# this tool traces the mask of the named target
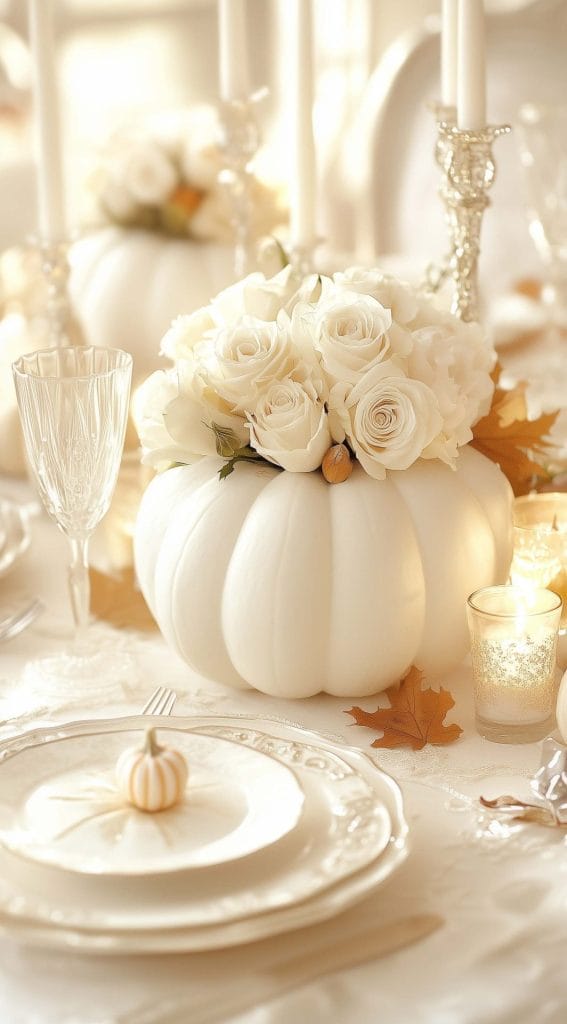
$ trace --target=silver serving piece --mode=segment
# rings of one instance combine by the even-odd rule
[[[236,279],[241,278],[247,272],[252,234],[251,219],[253,204],[251,189],[252,183],[252,164],[261,142],[261,134],[256,115],[257,104],[266,94],[266,90],[261,90],[245,100],[223,101],[220,107],[220,135],[219,144],[225,159],[225,165],[219,174],[219,181],[227,190],[230,206],[235,249],[234,264]]]
[[[567,825],[567,747],[552,737],[548,737],[543,741],[540,767],[531,782],[532,791],[550,810],[557,825]]]
[[[452,312],[464,321],[477,320],[479,315],[477,274],[482,216],[489,203],[488,192],[494,181],[497,172],[491,148],[495,139],[511,130],[509,125],[487,126],[478,130],[459,129],[456,125],[453,108],[436,107],[438,135],[435,150],[435,158],[442,171],[440,193],[445,204],[450,237],[450,252],[447,269],[453,282]]]

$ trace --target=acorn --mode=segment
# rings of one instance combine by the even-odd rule
[[[329,448],[324,457],[322,463],[322,472],[325,480],[331,484],[337,484],[346,481],[352,473],[353,465],[350,454],[347,447],[343,444],[336,444]]]

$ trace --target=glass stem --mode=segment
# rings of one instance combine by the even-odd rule
[[[72,611],[75,627],[75,644],[79,649],[85,645],[89,620],[90,598],[90,583],[88,569],[88,548],[89,538],[74,538],[69,538],[71,547],[71,561],[68,574],[69,588]]]

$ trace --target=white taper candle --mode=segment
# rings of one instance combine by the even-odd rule
[[[441,100],[443,105],[456,107],[457,103],[457,33],[458,11],[458,0],[443,0],[442,9],[441,56]]]
[[[219,0],[218,13],[219,41],[219,86],[221,99],[228,102],[247,99],[250,92],[246,24],[246,0]]]
[[[66,238],[66,229],[59,106],[53,18],[53,0],[28,0],[29,36],[32,61],[34,119],[34,136],[37,171],[38,229],[41,240],[47,242],[57,242]]]
[[[293,248],[310,250],[316,241],[316,163],[313,127],[313,103],[314,93],[313,70],[313,33],[311,0],[291,0],[290,8],[291,48],[289,67],[289,87],[291,122],[291,139],[292,153],[290,183],[290,239]]]
[[[483,0],[459,0],[458,17],[458,48],[457,123],[459,128],[475,130],[486,126],[486,68],[485,45],[485,21]]]

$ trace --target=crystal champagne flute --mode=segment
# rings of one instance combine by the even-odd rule
[[[124,351],[92,347],[62,347],[25,354],[13,366],[16,393],[28,460],[45,508],[70,541],[69,589],[75,628],[75,642],[66,651],[30,662],[25,673],[46,693],[60,694],[84,692],[95,683],[98,691],[114,682],[113,653],[100,644],[89,643],[88,623],[90,591],[88,567],[88,546],[91,535],[109,508],[120,465],[127,422],[133,357]]]

